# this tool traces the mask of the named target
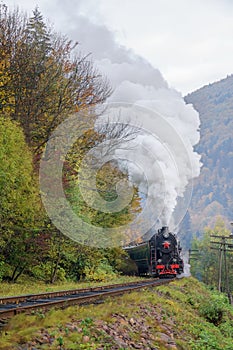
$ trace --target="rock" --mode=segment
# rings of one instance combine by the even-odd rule
[[[85,343],[89,342],[90,338],[89,336],[85,335],[85,337],[84,335],[82,339],[83,341]]]
[[[173,333],[171,329],[171,328],[166,325],[160,325],[160,328],[161,330],[167,332],[165,333],[169,333],[170,336],[172,333]]]
[[[136,321],[132,318],[130,318],[129,322],[132,327],[134,324],[136,324]]]
[[[149,335],[146,333],[142,332],[141,335],[142,338],[147,339],[149,338]]]
[[[162,342],[170,343],[172,342],[173,344],[173,341],[170,336],[166,335],[168,334],[158,332],[156,335],[159,339],[160,337],[160,340],[164,341]]]
[[[113,336],[117,335],[117,332],[115,330],[109,329],[108,334],[113,337]]]
[[[42,339],[36,338],[35,339],[36,343],[43,344],[43,341],[40,340]]]
[[[70,331],[79,331],[80,332],[78,327],[77,324],[73,323],[67,323],[66,326]]]
[[[106,331],[109,331],[109,327],[107,325],[103,325],[102,329]]]
[[[144,349],[144,346],[141,344],[139,344],[131,343],[132,347],[136,349]]]
[[[120,324],[123,325],[127,325],[129,323],[124,319],[120,319]]]
[[[45,343],[50,343],[50,338],[48,336],[44,335],[42,338],[43,345]]]
[[[114,339],[118,346],[122,347],[123,348],[127,348],[127,344],[123,341],[123,339],[119,337],[115,337]]]

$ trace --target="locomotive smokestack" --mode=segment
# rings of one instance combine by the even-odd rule
[[[163,226],[161,230],[162,235],[163,233],[164,238],[168,238],[169,236],[169,230],[168,226]]]

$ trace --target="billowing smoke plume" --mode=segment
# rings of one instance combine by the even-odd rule
[[[181,256],[184,262],[184,272],[181,274],[176,276],[179,278],[188,277],[190,277],[191,276],[189,260],[189,252],[187,251],[182,251]]]
[[[158,219],[163,226],[171,223],[173,211],[177,204],[177,200],[183,196],[186,188],[191,179],[199,175],[200,167],[200,156],[194,152],[193,147],[199,140],[199,115],[190,105],[186,105],[180,93],[169,87],[159,71],[144,59],[128,49],[118,44],[115,39],[113,33],[95,19],[95,23],[73,11],[68,14],[70,23],[64,21],[64,26],[69,36],[79,40],[82,52],[91,52],[94,61],[98,68],[109,80],[113,88],[113,93],[108,102],[114,102],[125,103],[143,107],[151,112],[149,116],[142,112],[138,114],[138,124],[141,130],[136,139],[132,141],[132,145],[127,145],[126,149],[115,151],[119,158],[127,159],[127,148],[130,155],[130,161],[128,165],[128,169],[130,180],[138,185],[142,194],[149,198],[154,198],[154,203],[163,202],[163,207],[157,209],[161,212]],[[138,163],[146,167],[146,176],[140,167],[134,165]]]

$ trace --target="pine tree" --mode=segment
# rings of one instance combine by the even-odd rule
[[[51,50],[50,34],[48,29],[45,23],[44,23],[42,14],[39,11],[38,7],[37,6],[33,12],[33,16],[29,19],[26,30],[27,42],[27,44],[32,46],[35,50],[37,50],[39,54],[44,55],[42,56],[47,57]]]

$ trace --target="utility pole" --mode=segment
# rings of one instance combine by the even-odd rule
[[[213,241],[209,242],[212,244],[211,249],[219,251],[219,258],[218,279],[218,289],[220,292],[223,291],[222,282],[222,274],[223,258],[224,260],[225,290],[228,296],[229,302],[231,305],[232,303],[232,297],[229,284],[229,271],[227,265],[227,252],[233,252],[233,245],[229,243],[229,239],[233,237],[232,233],[230,236],[223,236],[211,235],[209,236],[218,240]]]
[[[189,249],[188,251],[189,253],[189,257],[188,262],[190,265],[190,260],[198,260],[199,250],[197,249]]]

